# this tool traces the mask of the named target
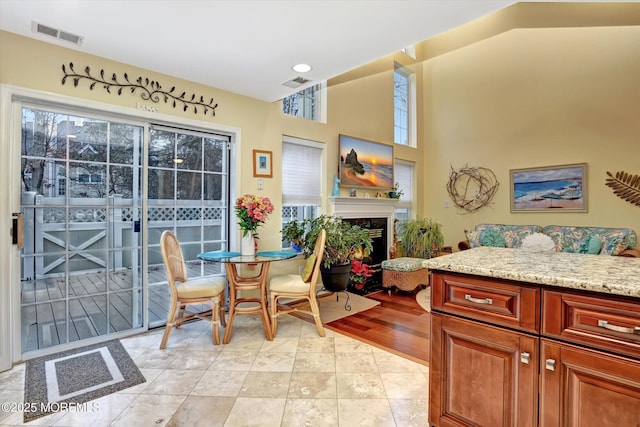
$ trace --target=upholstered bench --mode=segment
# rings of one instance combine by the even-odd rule
[[[381,265],[382,271],[382,284],[384,288],[390,288],[394,286],[400,290],[409,292],[414,290],[419,286],[424,285],[428,285],[428,272],[427,268],[423,266],[424,259],[420,258],[402,257],[382,261]]]

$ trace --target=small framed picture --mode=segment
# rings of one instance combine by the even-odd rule
[[[356,197],[356,189],[350,189],[350,197]]]
[[[272,177],[272,151],[253,150],[253,177]]]

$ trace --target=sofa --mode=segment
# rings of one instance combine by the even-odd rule
[[[458,242],[458,249],[463,250],[480,246],[491,246],[554,251],[619,256],[640,257],[640,249],[635,249],[637,242],[637,236],[634,230],[627,228],[615,228],[549,225],[545,226],[534,225],[479,224],[472,229],[465,229],[466,241]]]

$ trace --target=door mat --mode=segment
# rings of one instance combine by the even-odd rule
[[[27,422],[58,411],[72,408],[81,409],[85,407],[90,411],[92,406],[85,403],[98,398],[142,383],[146,380],[118,339],[96,344],[41,357],[26,362],[24,402],[26,409],[22,421]]]

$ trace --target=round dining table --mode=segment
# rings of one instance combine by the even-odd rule
[[[229,306],[227,323],[223,340],[223,344],[229,343],[231,337],[234,318],[239,314],[251,314],[260,313],[266,338],[271,341],[273,339],[268,311],[267,285],[268,273],[271,262],[286,260],[296,257],[298,253],[291,251],[266,251],[258,252],[254,255],[242,255],[238,252],[220,251],[213,251],[198,254],[198,258],[205,261],[218,262],[224,264],[229,287]],[[257,274],[250,276],[241,276],[240,271],[243,264],[257,266],[258,270]],[[259,290],[259,298],[237,296],[240,291]]]

